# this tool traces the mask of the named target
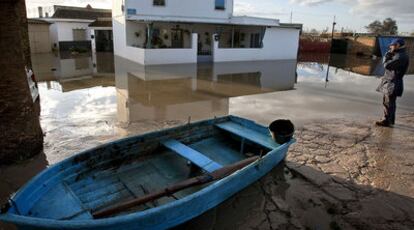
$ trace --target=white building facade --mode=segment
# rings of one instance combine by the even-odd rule
[[[89,4],[85,7],[77,7],[54,5],[55,6],[43,7],[38,7],[36,11],[28,10],[28,17],[39,17],[36,19],[31,19],[32,21],[36,20],[46,22],[51,25],[49,27],[50,36],[49,34],[50,46],[54,50],[65,51],[69,51],[72,49],[79,51],[86,51],[95,50],[100,47],[91,47],[91,44],[105,45],[103,42],[107,40],[106,45],[112,51],[112,15],[111,10],[105,9],[98,9],[92,8]],[[93,38],[97,38],[98,42],[94,43]],[[108,49],[104,47],[106,51]]]
[[[57,19],[51,18],[49,19],[43,19],[51,23],[52,23],[50,27],[50,32],[52,45],[54,49],[60,50],[64,46],[70,47],[75,43],[84,43],[88,44],[91,40],[91,32],[89,28],[89,24],[95,20],[73,19]]]
[[[113,18],[114,54],[144,65],[177,64],[186,63],[209,62],[252,61],[265,60],[296,59],[298,51],[300,28],[291,26],[280,26],[279,20],[262,18],[233,16],[233,0],[113,0]]]

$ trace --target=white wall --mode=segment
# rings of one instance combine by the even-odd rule
[[[114,46],[114,54],[127,59],[143,65],[152,65],[169,64],[192,63],[197,63],[197,34],[192,34],[192,48],[186,49],[145,49],[129,46],[127,45],[126,30],[126,22],[124,16],[120,16],[116,17],[113,17],[113,24]]]
[[[188,49],[145,49],[145,65],[153,65],[170,64],[197,63],[197,34],[192,34],[192,48]]]
[[[147,31],[146,26],[145,24],[136,22],[128,21],[125,22],[126,28],[126,44],[130,46],[139,47],[145,47],[145,40]],[[138,38],[136,35],[137,32],[141,34],[140,35]]]
[[[123,16],[124,14],[124,12],[122,12],[122,4],[124,4],[125,0],[112,0],[112,16],[113,18]]]
[[[123,16],[119,16],[117,17],[113,17],[113,28],[114,50],[114,54],[116,55],[141,64],[144,65],[145,55],[145,49],[142,49],[130,46],[127,46],[126,31],[125,21],[125,17]]]
[[[141,15],[166,16],[187,17],[208,18],[214,18],[223,19],[228,18],[232,15],[233,9],[233,0],[225,0],[226,6],[226,10],[215,10],[215,0],[166,0],[166,6],[153,6],[153,0],[125,0],[126,7],[125,8],[125,12],[127,12],[127,9],[136,9],[137,15]],[[123,1],[116,3],[119,4]]]
[[[267,28],[263,42],[263,48],[243,48],[237,49],[225,48],[218,48],[218,42],[214,40],[213,58],[214,62],[246,61],[271,60],[296,59],[298,51],[299,45],[299,29],[284,28],[280,28],[275,27],[271,28]]]
[[[47,53],[51,52],[51,47],[52,47],[51,43],[49,27],[49,24],[28,24],[28,28],[31,54],[32,53]]]
[[[86,31],[86,38],[87,40],[91,40],[90,35],[91,35],[89,27],[90,22],[55,22],[54,25],[57,26],[58,37],[58,41],[73,41],[73,29],[85,29]]]
[[[51,24],[49,28],[50,32],[51,45],[53,48],[55,43],[56,44],[56,48],[60,47],[59,46],[58,33],[58,27],[56,23],[52,23],[54,24]]]

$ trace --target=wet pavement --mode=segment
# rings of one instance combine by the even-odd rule
[[[243,116],[267,124],[278,118],[290,118],[296,125],[298,143],[290,150],[286,163],[261,180],[210,212],[180,227],[189,229],[202,226],[208,229],[413,229],[414,197],[414,112],[414,74],[405,78],[405,94],[398,102],[398,112],[400,116],[394,129],[376,128],[371,125],[381,114],[381,95],[374,91],[379,81],[374,75],[379,73],[378,60],[358,59],[354,57],[338,56],[328,59],[311,55],[303,58],[301,62],[291,61],[260,62],[221,64],[179,65],[144,67],[106,52],[89,57],[60,59],[51,54],[33,56],[34,70],[39,83],[42,110],[41,121],[45,136],[44,153],[33,159],[18,165],[0,168],[0,202],[4,202],[8,196],[39,171],[80,151],[118,138],[174,126],[192,121],[231,114]]]

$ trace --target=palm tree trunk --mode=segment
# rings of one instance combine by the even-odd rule
[[[33,156],[42,150],[43,142],[43,135],[39,121],[40,109],[39,100],[33,102],[29,88],[24,66],[31,66],[30,53],[25,4],[25,0],[2,0],[0,3],[0,164],[6,164]]]

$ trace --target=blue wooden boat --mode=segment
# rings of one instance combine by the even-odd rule
[[[204,213],[262,177],[284,159],[290,145],[294,143],[294,139],[287,143],[280,145],[273,141],[267,128],[245,119],[233,116],[228,116],[199,122],[161,131],[115,141],[78,154],[45,170],[30,181],[13,196],[0,215],[0,220],[12,223],[24,229],[164,229],[176,226]],[[197,175],[207,174],[221,168],[244,160],[253,155],[261,155],[258,159],[243,168],[220,180],[183,190],[167,197],[163,197],[110,217],[97,219],[92,216],[92,212],[118,203],[136,198]]]

